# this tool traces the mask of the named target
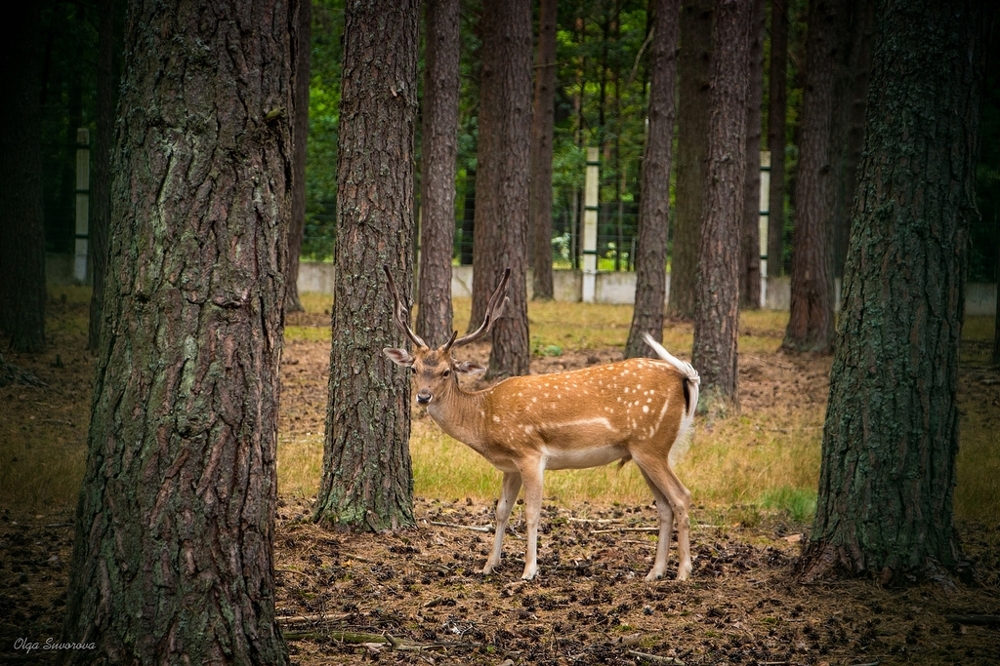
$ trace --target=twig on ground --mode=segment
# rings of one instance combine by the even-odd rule
[[[277,617],[278,622],[282,624],[301,624],[314,623],[318,624],[336,621],[341,621],[349,617],[349,614],[342,614],[318,614]]]
[[[658,533],[658,528],[652,527],[623,527],[619,528],[598,530],[591,530],[591,534],[606,534],[611,533],[634,532]]]
[[[684,662],[673,657],[665,657],[633,650],[629,650],[628,654],[657,663],[670,664],[678,666],[683,666]]]
[[[285,640],[304,640],[326,638],[345,643],[362,646],[368,646],[376,648],[385,647],[403,652],[423,652],[435,649],[464,649],[475,650],[482,646],[478,643],[466,642],[461,643],[439,642],[428,644],[420,644],[398,639],[389,634],[379,634],[349,631],[303,631],[299,632],[282,632]]]
[[[442,564],[436,563],[425,562],[414,560],[412,562],[421,568],[430,570],[447,575],[453,573],[451,569]]]
[[[493,529],[486,526],[475,526],[458,524],[433,521],[429,521],[431,525],[456,529],[462,529],[485,533],[492,533]]]

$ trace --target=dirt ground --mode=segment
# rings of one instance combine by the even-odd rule
[[[540,575],[532,582],[519,581],[524,547],[520,510],[515,512],[501,567],[488,577],[479,573],[490,548],[493,506],[463,498],[416,499],[417,528],[395,534],[359,535],[327,531],[309,522],[309,501],[280,498],[275,558],[278,611],[293,663],[305,665],[381,663],[514,666],[524,664],[847,664],[1000,664],[1000,625],[973,623],[969,616],[1000,616],[1000,564],[995,525],[961,525],[961,540],[978,574],[975,583],[938,582],[888,589],[866,580],[833,581],[807,586],[795,582],[794,563],[807,527],[774,517],[750,529],[740,525],[715,526],[695,499],[692,536],[693,574],[689,581],[644,582],[655,549],[654,506],[578,504],[567,508],[545,505],[540,536]],[[64,605],[72,536],[72,510],[32,515],[15,508],[1,508],[0,521],[0,663],[30,663],[50,655],[13,649],[19,637],[41,642],[58,636]],[[36,373],[49,387],[0,387],[0,411],[16,410],[59,423],[72,446],[84,445],[92,360],[83,351],[80,331],[55,331],[45,355],[5,358]],[[770,355],[741,357],[740,377],[744,408],[785,400],[824,401],[830,360],[824,357]],[[321,342],[289,342],[283,361],[283,432],[323,432],[328,344]],[[534,372],[547,372],[617,359],[620,351],[609,349],[535,359]],[[981,397],[985,409],[998,404],[998,383],[973,369],[962,373],[963,389]],[[485,358],[485,348],[472,347],[469,356]],[[309,315],[288,322],[308,326]]]

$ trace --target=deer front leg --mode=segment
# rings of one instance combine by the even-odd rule
[[[527,544],[525,558],[525,565],[521,579],[528,580],[534,579],[538,569],[537,560],[537,535],[541,509],[543,482],[543,467],[539,464],[536,468],[522,470],[525,492],[525,515]]]
[[[521,476],[519,472],[504,472],[502,486],[501,495],[498,501],[496,512],[496,529],[493,549],[489,558],[482,571],[483,574],[490,574],[499,563],[501,558],[502,544],[503,537],[508,525],[510,515],[522,483]]]

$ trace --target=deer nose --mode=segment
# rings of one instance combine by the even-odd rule
[[[423,405],[429,404],[432,398],[432,394],[427,389],[423,389],[417,392],[417,400],[418,404]]]

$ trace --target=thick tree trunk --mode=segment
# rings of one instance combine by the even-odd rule
[[[767,250],[768,261],[767,268],[768,277],[778,277],[782,275],[784,260],[785,147],[786,141],[787,87],[788,39],[788,0],[771,0],[771,43],[769,73],[768,144],[771,158]]]
[[[479,150],[477,178],[476,233],[474,241],[475,267],[472,326],[478,326],[482,319],[488,297],[495,287],[500,271],[509,266],[512,270],[508,293],[510,301],[492,331],[493,344],[487,378],[528,374],[530,361],[527,314],[526,281],[528,246],[528,189],[532,78],[532,49],[531,4],[529,0],[491,0],[484,3]]]
[[[275,617],[273,567],[277,418],[289,196],[291,75],[288,5],[244,2],[203,6],[157,2],[131,4],[125,32],[127,48],[115,153],[106,311],[98,357],[87,465],[80,496],[63,640],[95,644],[96,649],[65,653],[68,663],[287,663],[287,655]]]
[[[10,347],[16,351],[37,352],[44,348],[46,284],[42,184],[40,108],[41,54],[37,46],[40,29],[40,9],[34,2],[13,6],[4,18],[0,46],[3,64],[0,68],[0,89],[4,90],[5,99],[0,106],[0,328],[10,336]]]
[[[413,219],[413,145],[416,99],[419,6],[417,0],[377,0],[367,4],[350,4],[345,15],[343,71],[339,139],[336,262],[328,402],[322,479],[314,516],[321,523],[359,530],[379,531],[413,526],[412,470],[408,451],[410,394],[408,378],[398,373],[380,351],[387,346],[403,346],[403,338],[392,322],[393,305],[381,267],[387,264],[408,299],[412,277]]]
[[[554,126],[554,102],[556,70],[556,38],[557,0],[540,0],[539,28],[531,138],[530,220],[533,299],[550,300],[554,297],[552,267],[552,169]]]
[[[311,0],[294,0],[291,4],[295,14],[292,39],[293,53],[294,118],[293,123],[293,165],[291,195],[291,220],[288,235],[288,269],[286,282],[285,312],[304,312],[299,296],[297,285],[301,252],[304,234],[306,213],[306,169],[309,123],[309,98],[311,59],[312,9]]]
[[[823,439],[823,455],[817,512],[810,539],[800,562],[804,576],[810,580],[837,570],[878,576],[883,582],[904,581],[907,574],[955,568],[960,560],[952,509],[958,434],[957,379],[970,222],[976,214],[973,188],[983,70],[983,43],[992,20],[981,0],[887,0],[879,3],[865,146],[854,216],[855,222],[846,269],[844,300]]]
[[[114,0],[100,0],[97,10],[99,23],[98,34],[97,97],[96,131],[93,156],[88,253],[93,286],[89,317],[88,350],[96,352],[99,348],[100,332],[103,317],[104,289],[107,264],[108,231],[110,227],[111,209],[111,167],[115,104],[115,4]]]
[[[626,358],[648,356],[655,359],[655,353],[643,340],[642,333],[648,333],[658,341],[662,340],[666,286],[665,270],[669,221],[669,188],[675,111],[674,96],[677,62],[679,0],[656,0],[653,12],[653,39],[650,55],[651,75],[648,114],[648,129],[643,162],[636,264],[636,288],[632,322],[624,354]]]
[[[832,261],[832,244],[834,189],[833,148],[834,90],[845,48],[846,0],[816,0],[810,4],[808,24],[806,82],[803,97],[799,147],[800,157],[796,182],[796,216],[792,264],[790,313],[782,348],[787,351],[829,352],[833,343],[834,325],[834,303]]]
[[[457,152],[459,110],[460,0],[426,0],[426,35],[424,92],[422,118],[421,216],[420,235],[419,305],[416,331],[429,345],[437,347],[448,341],[453,329],[453,313],[451,295],[452,260],[455,225],[455,172]]]
[[[709,90],[709,78],[712,49],[712,0],[683,0],[680,19],[680,48],[677,61],[679,84],[677,169],[676,184],[676,204],[668,313],[674,317],[692,319],[695,314],[698,256],[705,184],[706,180]]]
[[[760,179],[761,122],[762,118],[764,46],[766,17],[765,0],[753,0],[749,64],[750,80],[747,102],[746,171],[743,217],[742,262],[740,297],[740,308],[745,309],[759,309],[761,296],[760,227]]]
[[[749,82],[749,47],[753,0],[717,0],[713,17],[713,43],[711,100],[709,107],[708,158],[704,211],[700,240],[693,352],[693,364],[701,374],[703,391],[710,405],[714,397],[738,408],[737,351],[739,290],[743,205],[745,186],[746,113]]]

